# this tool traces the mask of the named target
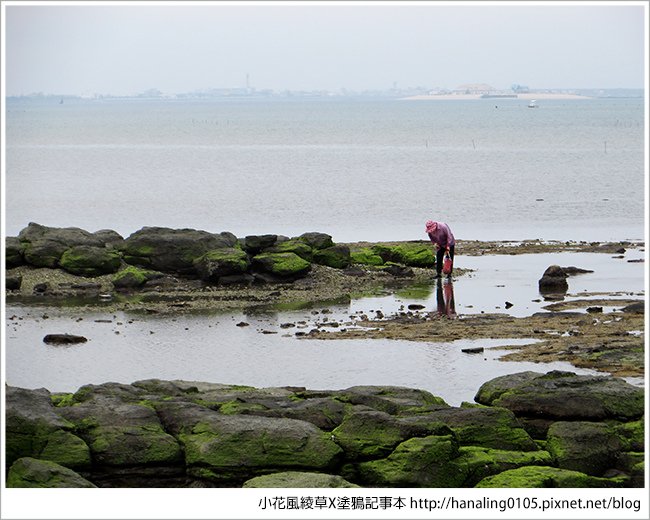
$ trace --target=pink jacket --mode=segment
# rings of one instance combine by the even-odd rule
[[[436,231],[433,233],[427,233],[432,243],[444,248],[448,248],[455,245],[455,239],[448,225],[442,222],[438,222]]]

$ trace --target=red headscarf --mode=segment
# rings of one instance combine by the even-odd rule
[[[436,222],[429,220],[426,223],[425,228],[427,233],[434,233],[437,229],[438,225],[437,222]]]

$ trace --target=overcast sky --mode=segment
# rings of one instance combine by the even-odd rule
[[[97,4],[34,6],[6,3],[5,79],[7,96],[41,92],[57,94],[133,94],[155,87],[166,93],[186,92],[198,89],[245,86],[247,73],[254,88],[356,90],[419,86],[452,88],[464,83],[487,83],[496,88],[508,88],[513,82],[536,88],[642,88],[644,84],[644,12],[641,1],[634,5],[600,5],[586,4],[534,5],[530,3],[495,5],[392,4],[320,5],[293,2],[288,5],[247,5],[243,3],[231,4],[109,6]]]

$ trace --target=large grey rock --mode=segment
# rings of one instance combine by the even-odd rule
[[[278,239],[278,236],[274,234],[269,234],[265,235],[249,235],[240,241],[243,250],[253,256],[259,253],[263,250],[273,247],[276,243]]]
[[[557,265],[552,265],[547,268],[542,277],[538,282],[539,290],[541,294],[545,294],[564,293],[568,290],[567,275],[563,268]]]
[[[318,250],[314,254],[313,259],[316,263],[330,267],[341,269],[348,267],[351,263],[350,247],[343,245],[336,245],[330,247]]]
[[[403,487],[459,487],[464,480],[465,476],[452,461],[459,456],[457,440],[451,435],[443,436],[430,436],[410,438],[402,443],[385,459],[363,462],[358,465],[359,479],[365,484],[372,486]]]
[[[621,483],[618,483],[614,480],[589,476],[581,472],[545,466],[528,466],[504,471],[496,475],[489,476],[480,481],[475,487],[480,488],[602,488],[621,487]]]
[[[106,242],[101,234],[97,235],[83,229],[75,227],[59,228],[46,226],[35,223],[29,223],[27,227],[20,231],[18,238],[22,242],[28,242],[33,243],[42,240],[49,240],[61,243],[69,248],[74,246],[81,245],[104,247]]]
[[[320,473],[302,472],[293,472],[285,472],[275,473],[254,478],[244,482],[242,488],[358,488],[359,486],[351,483],[340,476]]]
[[[7,488],[95,488],[96,486],[91,482],[87,480],[77,473],[70,469],[50,461],[25,457],[19,459],[13,463],[8,472],[6,484]]]
[[[308,232],[294,238],[300,241],[302,241],[309,245],[311,248],[316,250],[323,249],[330,247],[334,245],[331,235],[323,233],[317,232]]]
[[[83,441],[73,433],[74,425],[57,414],[51,400],[51,394],[45,389],[32,390],[6,386],[6,461],[9,466],[16,460],[23,457],[32,457],[43,458],[63,464],[70,467],[85,467],[91,464],[89,450]]]
[[[644,389],[632,385],[621,379],[607,376],[580,376],[570,372],[553,371],[546,374],[523,373],[503,376],[489,381],[481,386],[475,398],[478,403],[508,408],[518,416],[534,418],[549,418],[557,420],[587,420],[598,421],[608,419],[615,419],[627,421],[637,419],[644,414]]]
[[[25,263],[24,254],[25,245],[16,237],[5,237],[5,265],[6,269],[9,269],[23,265]]]
[[[94,277],[117,272],[121,264],[121,256],[117,250],[93,246],[75,246],[66,250],[59,259],[59,266],[65,270],[73,274],[83,276]]]
[[[283,253],[262,253],[252,258],[252,267],[254,271],[271,276],[275,280],[293,280],[304,276],[311,270],[311,264],[294,253],[290,252]]]
[[[122,246],[125,262],[151,268],[162,272],[186,274],[195,274],[194,261],[209,251],[217,249],[234,247],[238,240],[232,233],[226,232],[215,234],[200,230],[190,229],[177,229],[158,227],[145,227],[126,238]]]
[[[425,390],[389,385],[381,386],[359,385],[335,392],[337,399],[356,405],[362,405],[394,415],[415,412],[429,411],[433,409],[450,407],[442,398],[436,396]]]
[[[102,466],[178,466],[182,466],[182,454],[180,446],[176,439],[164,431],[154,409],[146,404],[124,402],[117,397],[96,395],[90,400],[70,406],[60,407],[59,412],[69,421],[75,424],[78,435],[86,441],[92,454],[94,464]]]
[[[524,429],[511,411],[504,408],[494,407],[481,407],[459,408],[451,407],[415,417],[413,420],[418,422],[429,421],[434,424],[441,423],[449,427],[456,435],[460,444],[466,446],[479,446],[502,450],[529,451],[537,450],[538,446]]]
[[[250,266],[250,261],[247,254],[239,248],[223,248],[210,251],[196,259],[193,264],[201,279],[208,282],[217,283],[224,277],[243,274],[247,272]]]
[[[261,473],[286,469],[323,471],[333,467],[342,450],[330,439],[330,435],[320,430],[310,423],[292,419],[234,415],[224,415],[201,406],[184,403],[162,402],[155,407],[167,431],[171,432],[183,442],[187,470],[194,476],[216,482],[236,479],[247,480]]]
[[[75,246],[89,246],[103,248],[106,244],[103,238],[80,228],[73,227],[63,228],[48,227],[35,223],[31,223],[19,233],[18,239],[24,246],[24,258],[26,263],[39,267],[57,267],[60,259],[64,252]]]
[[[363,409],[347,416],[341,425],[332,431],[332,436],[344,450],[348,460],[363,460],[386,457],[401,443],[413,437],[423,437],[429,435],[448,435],[453,432],[444,424],[431,421],[410,421],[405,418],[396,417],[380,411]]]
[[[579,421],[570,422],[558,421],[551,425],[548,432],[546,448],[554,458],[558,467],[576,471],[595,476],[601,476],[608,470],[616,467],[621,450],[623,445],[618,435],[607,424]]]
[[[296,239],[290,239],[292,240],[279,241],[272,247],[265,249],[264,252],[275,253],[285,253],[289,252],[294,253],[298,256],[309,262],[313,261],[313,256],[314,250],[306,242]]]

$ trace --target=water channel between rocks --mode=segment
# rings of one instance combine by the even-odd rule
[[[574,266],[595,271],[570,277],[567,300],[596,298],[644,299],[644,264],[629,261],[643,258],[644,252],[629,250],[623,258],[593,253],[564,253],[541,255],[512,255],[457,258],[457,266],[474,270],[454,280],[443,295],[436,290],[436,284],[399,291],[395,294],[352,300],[349,304],[326,305],[293,311],[238,312],[227,314],[181,314],[174,316],[148,315],[137,313],[90,311],[67,307],[6,305],[6,380],[8,384],[29,388],[45,387],[52,391],[74,391],[84,384],[98,384],[110,381],[126,383],[148,378],[195,380],[260,387],[277,386],[302,386],[312,389],[339,389],[357,385],[396,385],[425,389],[455,405],[472,400],[482,383],[497,376],[523,371],[570,370],[583,375],[596,372],[576,368],[567,363],[501,362],[499,346],[531,343],[533,339],[443,341],[434,343],[387,340],[314,340],[295,337],[298,331],[307,332],[319,324],[338,321],[344,326],[363,313],[374,318],[378,311],[387,316],[416,304],[424,306],[423,312],[436,311],[440,297],[448,297],[452,288],[458,315],[497,312],[523,317],[543,310],[545,303],[537,291],[537,282],[548,265]],[[43,336],[51,333],[79,334],[89,338],[87,343],[69,346],[50,346],[43,343]],[[461,349],[485,347],[481,354],[466,354]]]

